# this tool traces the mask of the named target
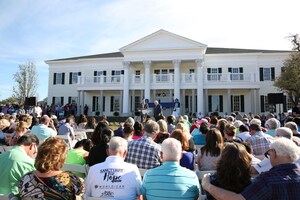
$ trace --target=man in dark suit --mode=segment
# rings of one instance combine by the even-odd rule
[[[162,119],[162,106],[158,103],[157,99],[155,102],[154,100],[154,117],[157,122],[159,120]]]

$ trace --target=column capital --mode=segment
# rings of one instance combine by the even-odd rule
[[[149,60],[144,60],[143,63],[146,67],[150,67],[151,63],[151,61]]]
[[[203,65],[204,59],[196,59],[195,62],[197,65],[197,67],[201,67],[202,69]]]
[[[181,60],[172,60],[173,65],[179,65],[181,62]]]
[[[131,61],[123,61],[123,64],[124,68],[129,68],[130,62]]]

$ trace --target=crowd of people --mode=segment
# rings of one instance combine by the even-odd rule
[[[0,113],[0,145],[11,146],[11,150],[0,154],[0,194],[12,194],[21,198],[52,199],[75,199],[76,195],[81,195],[111,199],[180,199],[198,199],[201,194],[201,187],[206,190],[207,199],[300,199],[299,191],[300,179],[299,157],[300,153],[300,116],[296,113],[292,113],[284,118],[277,118],[274,114],[260,115],[234,113],[230,115],[218,116],[214,113],[209,116],[196,115],[189,116],[185,115],[176,117],[172,115],[165,117],[156,100],[154,110],[154,116],[143,116],[142,121],[137,121],[130,117],[120,124],[118,128],[113,131],[105,115],[98,121],[93,117],[83,115],[76,117],[71,113],[60,120],[50,112],[44,113],[42,109],[34,109],[32,113]],[[88,175],[61,170],[65,163],[82,165],[89,164],[89,170]],[[77,129],[94,129],[92,135],[86,139],[79,139],[74,136]],[[200,186],[196,171],[204,171],[209,170],[215,173],[205,175]],[[58,135],[67,135],[70,139],[70,144],[66,144]],[[148,171],[141,177],[139,169],[144,169]]]

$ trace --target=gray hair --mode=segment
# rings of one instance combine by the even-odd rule
[[[284,137],[291,140],[293,135],[292,130],[290,128],[284,127],[280,127],[275,130],[275,135],[279,137]]]
[[[161,149],[163,154],[163,160],[166,161],[179,161],[181,159],[182,153],[182,147],[181,142],[174,138],[168,138],[164,140],[161,145]]]
[[[274,118],[271,118],[267,120],[265,124],[265,127],[272,130],[277,129],[279,127],[278,120]]]
[[[275,150],[277,155],[282,156],[288,156],[291,160],[292,162],[296,161],[299,157],[299,152],[300,154],[299,148],[293,141],[284,137],[279,137],[281,138],[277,138],[270,146],[270,148]]]
[[[124,139],[118,136],[114,136],[116,137],[112,137],[109,143],[109,151],[113,152],[117,152],[121,150],[127,150],[128,144],[128,142]]]
[[[151,120],[147,122],[144,127],[144,131],[146,134],[150,134],[151,135],[159,133],[159,126],[157,122]]]
[[[287,122],[285,125],[285,127],[289,128],[293,131],[298,131],[298,127],[296,123],[294,122]]]

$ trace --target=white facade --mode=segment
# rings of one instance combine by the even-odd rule
[[[49,85],[48,104],[66,104],[73,101],[77,103],[79,110],[78,114],[83,113],[83,108],[86,103],[90,107],[88,115],[93,115],[97,111],[110,117],[116,111],[125,116],[131,116],[143,98],[147,99],[151,102],[158,99],[163,104],[172,102],[177,98],[180,102],[180,114],[220,112],[220,114],[238,111],[242,113],[257,113],[268,112],[267,93],[279,93],[273,86],[274,79],[280,74],[283,63],[289,56],[289,51],[256,50],[221,48],[211,48],[206,45],[163,30],[160,30],[122,48],[119,52],[46,61],[49,66]],[[169,108],[164,111],[165,116],[171,114],[173,109]],[[283,106],[277,106],[277,112],[282,110],[286,106],[286,102]]]

